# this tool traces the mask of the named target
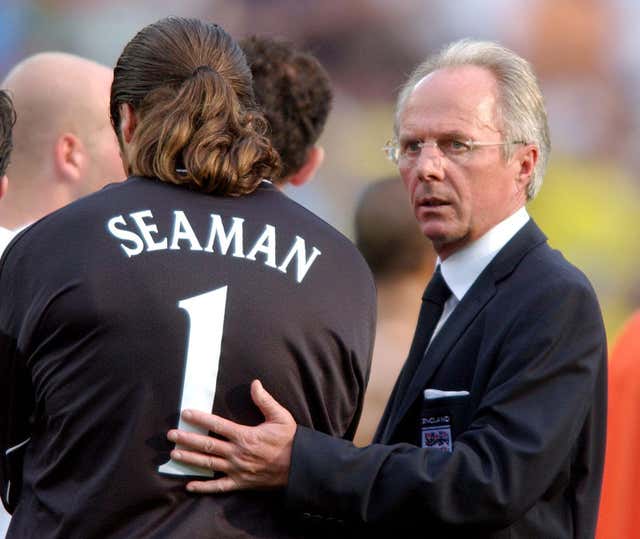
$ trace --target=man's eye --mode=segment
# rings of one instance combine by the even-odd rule
[[[415,155],[419,153],[421,149],[422,145],[421,141],[410,141],[406,142],[403,146],[403,153],[406,155]]]
[[[470,147],[468,143],[458,139],[450,138],[438,141],[438,145],[444,153],[453,153],[455,154],[464,153],[470,150]]]

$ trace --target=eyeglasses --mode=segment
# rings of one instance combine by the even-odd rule
[[[450,137],[439,138],[441,139],[423,141],[417,140],[410,140],[400,146],[396,140],[389,140],[382,149],[385,153],[388,159],[398,165],[400,160],[409,161],[414,161],[419,157],[423,147],[428,147],[437,148],[443,156],[452,161],[458,163],[462,163],[468,160],[475,148],[493,146],[502,146],[514,144],[528,144],[524,141],[490,142],[482,142],[471,140],[462,140]]]

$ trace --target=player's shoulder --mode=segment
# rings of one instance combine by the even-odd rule
[[[330,246],[333,251],[345,261],[350,260],[364,272],[370,275],[370,269],[360,252],[351,240],[343,233],[319,216],[293,199],[276,187],[271,185],[261,185],[258,194],[273,202],[269,203],[266,199],[263,206],[266,211],[272,212],[274,219],[284,221],[293,229],[298,229],[317,239],[326,245]]]
[[[82,239],[87,238],[93,227],[103,227],[101,216],[118,204],[118,200],[127,201],[135,200],[136,196],[135,192],[145,183],[138,178],[129,178],[122,182],[110,184],[95,192],[78,199],[42,217],[20,231],[6,249],[5,256],[12,256],[14,252],[27,253],[37,253],[41,256],[48,251],[61,252],[72,248]],[[140,195],[139,200],[144,200],[144,196]]]

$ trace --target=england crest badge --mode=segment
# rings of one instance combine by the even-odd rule
[[[428,448],[438,449],[445,452],[452,452],[452,443],[451,426],[443,421],[437,421],[442,424],[434,426],[426,426],[429,424],[424,421],[421,431],[421,447]],[[423,420],[434,419],[440,420],[447,419],[447,415],[443,417],[423,418]]]

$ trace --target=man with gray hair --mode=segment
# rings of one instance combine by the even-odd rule
[[[115,136],[111,128],[108,109],[110,87],[113,76],[111,69],[87,59],[61,52],[43,52],[29,57],[17,64],[9,73],[0,86],[12,95],[18,118],[13,133],[14,150],[7,174],[9,185],[6,196],[0,200],[0,226],[14,233],[51,212],[112,182],[124,179],[124,173]]]
[[[450,45],[417,68],[398,97],[394,139],[386,149],[398,166],[421,230],[432,241],[438,255],[437,269],[425,292],[412,346],[371,446],[361,448],[296,425],[289,414],[254,380],[251,396],[266,418],[264,423],[250,428],[207,414],[185,410],[185,418],[223,436],[224,440],[170,430],[169,437],[186,447],[175,452],[176,460],[207,466],[226,475],[211,481],[190,483],[187,488],[195,492],[225,492],[243,488],[284,487],[287,506],[320,519],[341,519],[369,536],[406,537],[593,537],[595,530],[604,454],[606,403],[606,347],[604,327],[595,293],[585,276],[549,246],[543,233],[529,217],[524,206],[539,190],[550,146],[544,103],[533,71],[525,60],[496,43],[463,41]]]

